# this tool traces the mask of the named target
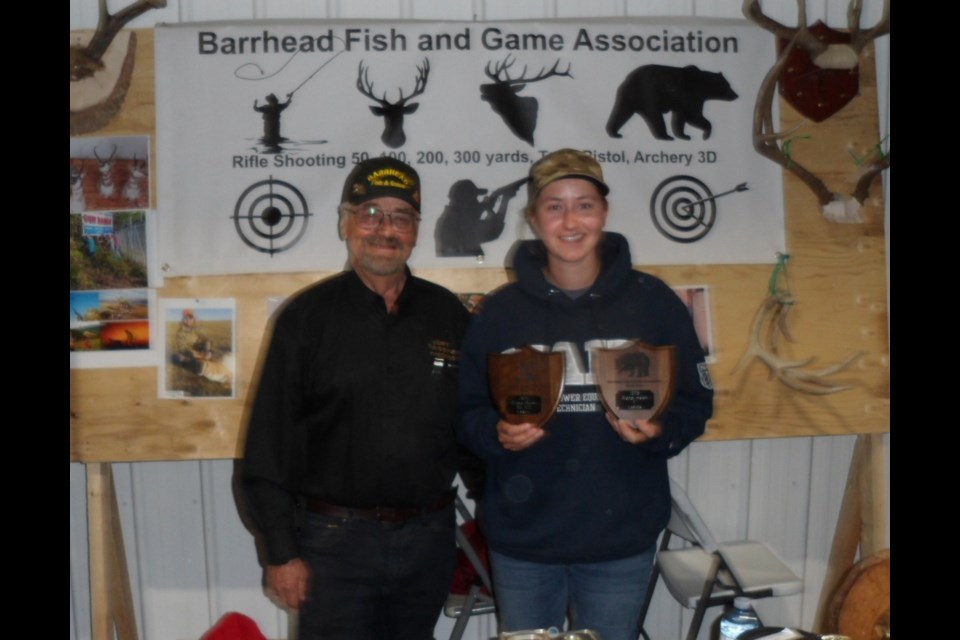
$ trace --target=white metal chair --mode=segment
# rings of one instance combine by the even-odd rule
[[[456,508],[462,522],[456,531],[458,546],[468,561],[476,575],[466,594],[454,593],[449,594],[444,607],[444,615],[456,619],[449,640],[457,640],[461,639],[471,616],[496,612],[492,583],[487,566],[468,535],[467,529],[476,523],[472,515],[458,494],[455,501]]]
[[[671,478],[670,482],[672,503],[671,518],[663,534],[641,612],[641,634],[646,640],[650,640],[643,626],[657,581],[661,578],[676,602],[695,611],[686,638],[690,640],[696,639],[707,608],[732,602],[735,597],[742,595],[754,599],[791,595],[801,591],[804,582],[764,542],[749,540],[717,543],[684,490]],[[670,548],[670,541],[676,535],[692,545],[679,548]]]

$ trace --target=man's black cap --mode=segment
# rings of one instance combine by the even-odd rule
[[[387,157],[376,157],[359,162],[350,173],[345,183],[341,201],[358,204],[380,197],[394,197],[406,201],[419,212],[421,199],[420,180],[417,171],[402,161]]]

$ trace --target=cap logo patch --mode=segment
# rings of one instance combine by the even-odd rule
[[[379,187],[385,187],[403,189],[410,189],[414,187],[415,181],[403,171],[393,168],[385,168],[372,172],[367,179],[372,186]]]

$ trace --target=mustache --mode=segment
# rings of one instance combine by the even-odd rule
[[[390,236],[383,237],[381,236],[372,236],[365,238],[364,243],[370,246],[398,249],[402,247],[402,244],[398,238]]]

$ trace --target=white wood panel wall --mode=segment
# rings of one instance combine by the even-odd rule
[[[264,596],[253,538],[238,516],[233,493],[233,460],[195,462],[117,463],[113,468],[140,640],[197,640],[226,612],[239,611],[253,618],[269,638],[288,638],[289,619]],[[827,437],[696,443],[670,463],[671,475],[685,487],[718,539],[749,538],[766,540],[806,581],[802,594],[757,602],[762,619],[770,623],[809,628],[813,623],[855,439],[852,435]],[[738,0],[206,0],[169,0],[166,8],[147,13],[129,26],[146,29],[160,22],[278,18],[349,18],[496,20],[616,16],[688,15],[702,17],[742,17]],[[70,639],[91,639],[85,466],[70,463]],[[646,627],[655,640],[680,639],[691,617],[660,587],[656,592]],[[889,96],[889,39],[877,41],[879,110],[882,136],[890,133]],[[843,29],[847,2],[843,0],[809,0],[807,16]],[[98,17],[96,0],[70,0],[71,29],[94,28]],[[764,11],[789,24],[796,23],[796,6],[794,0],[765,0]],[[485,640],[497,634],[492,615],[473,619],[464,637],[470,640]],[[878,20],[881,0],[866,0],[864,23]],[[709,611],[699,638],[706,640],[720,610]],[[448,637],[453,622],[441,616],[436,633],[438,639]],[[888,266],[890,170],[884,173],[887,214]],[[889,436],[884,436],[885,474],[889,496]],[[130,2],[109,0],[111,12]]]

